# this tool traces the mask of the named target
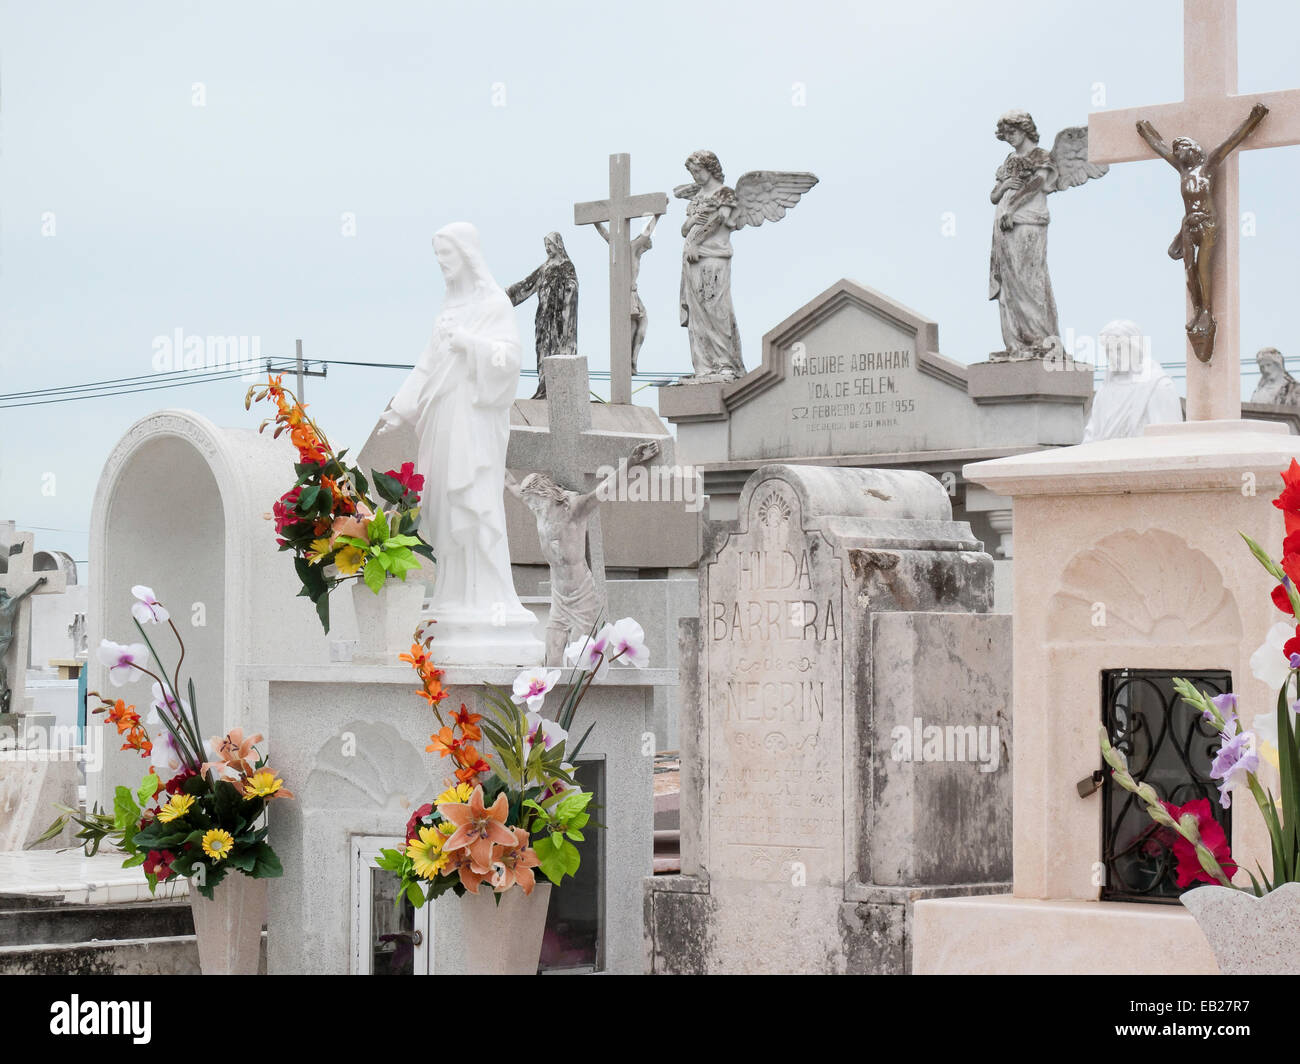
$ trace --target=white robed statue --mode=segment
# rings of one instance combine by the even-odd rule
[[[520,378],[521,346],[512,304],[491,275],[481,253],[477,230],[469,223],[453,223],[436,232],[432,244],[446,283],[445,299],[429,344],[383,415],[381,433],[405,421],[418,435],[417,471],[425,477],[421,524],[429,536],[437,562],[429,613],[434,621],[432,650],[439,664],[520,665],[541,663],[545,647],[534,633],[536,619],[518,600],[511,574],[503,495],[510,412]]]
[[[1095,395],[1082,443],[1111,439],[1141,436],[1146,425],[1181,422],[1183,418],[1181,403],[1175,384],[1149,350],[1149,343],[1141,334],[1139,327],[1131,321],[1114,321],[1105,326],[1100,335],[1101,345],[1107,357],[1106,377]]]

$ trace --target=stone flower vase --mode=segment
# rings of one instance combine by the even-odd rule
[[[214,888],[212,901],[203,896],[191,880],[189,894],[199,954],[202,975],[255,975],[259,973],[261,952],[262,930],[267,914],[267,880],[252,878],[233,870]]]
[[[1191,912],[1210,945],[1221,973],[1227,975],[1300,975],[1300,883],[1286,883],[1259,899],[1249,892],[1213,885],[1198,886],[1183,893],[1179,900]]]
[[[377,595],[360,578],[354,581],[352,587],[353,600],[358,632],[358,647],[352,658],[355,664],[399,664],[398,655],[409,652],[419,620],[426,587],[424,582],[408,574],[407,580],[387,579]]]
[[[457,903],[466,908],[463,915],[463,938],[466,963],[465,975],[535,975],[538,969],[551,891],[550,882],[537,882],[532,894],[526,896],[516,885],[503,893],[499,905],[494,903],[493,892],[485,886],[478,895],[466,894]]]

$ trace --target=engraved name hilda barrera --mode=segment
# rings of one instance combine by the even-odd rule
[[[714,844],[735,875],[771,881],[802,875],[824,880],[838,851],[840,823],[838,775],[825,767],[839,764],[842,676],[842,617],[839,562],[819,533],[806,534],[800,526],[795,493],[783,481],[773,481],[753,496],[748,532],[731,537],[711,567],[708,622],[710,695],[714,725],[712,733],[711,813]]]

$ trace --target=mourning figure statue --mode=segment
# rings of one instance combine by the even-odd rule
[[[694,373],[677,383],[701,383],[736,379],[745,373],[731,295],[732,232],[746,226],[758,227],[765,221],[779,221],[819,179],[809,172],[755,171],[742,175],[733,189],[725,185],[722,167],[713,151],[693,151],[684,164],[693,182],[676,187],[673,195],[689,201],[681,233],[685,237],[680,294],[681,325],[687,327]]]
[[[551,232],[543,239],[547,259],[526,278],[508,287],[505,292],[515,307],[536,294],[539,301],[535,317],[535,351],[537,363],[538,383],[533,399],[545,398],[544,358],[554,356],[577,356],[578,281],[575,269],[559,233]]]
[[[1004,351],[994,354],[993,360],[1041,358],[1060,348],[1057,310],[1047,265],[1048,195],[1105,175],[1109,167],[1087,162],[1087,127],[1068,127],[1057,134],[1051,152],[1039,147],[1039,135],[1032,117],[1024,110],[1011,110],[1000,116],[995,135],[1013,149],[995,172],[995,183],[989,197],[995,206],[988,299],[998,300]]]
[[[1277,348],[1267,347],[1257,352],[1257,362],[1261,374],[1261,378],[1251,397],[1251,403],[1278,405],[1300,406],[1300,383],[1286,370],[1282,354]]]
[[[587,528],[589,519],[600,503],[599,495],[618,477],[618,470],[612,470],[597,486],[586,492],[566,490],[547,473],[532,473],[519,482],[507,471],[506,487],[531,510],[536,520],[541,551],[550,568],[551,606],[546,637],[546,665],[561,666],[565,644],[586,637],[606,607],[587,559]],[[651,461],[659,452],[659,443],[648,441],[635,447],[626,461],[629,467]]]
[[[1199,143],[1189,137],[1177,137],[1167,145],[1149,121],[1141,120],[1136,123],[1137,132],[1149,146],[1179,172],[1184,214],[1180,229],[1168,249],[1170,258],[1183,261],[1193,316],[1186,326],[1189,341],[1198,359],[1206,364],[1211,360],[1217,324],[1213,316],[1212,261],[1218,234],[1219,220],[1214,200],[1219,167],[1257,127],[1268,113],[1266,105],[1256,103],[1248,116],[1227,139],[1207,155]]]

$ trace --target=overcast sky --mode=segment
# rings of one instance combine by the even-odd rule
[[[748,366],[758,363],[763,333],[843,275],[864,282],[938,322],[941,352],[967,363],[1001,347],[996,305],[986,301],[993,172],[1008,150],[993,137],[997,115],[1014,106],[1031,110],[1047,148],[1058,130],[1097,109],[1174,101],[1183,95],[1179,0],[1090,0],[1086,3],[832,2],[479,3],[1,2],[0,14],[0,393],[150,374],[156,336],[256,336],[265,355],[291,355],[297,337],[311,357],[412,363],[426,343],[443,291],[429,239],[446,222],[475,222],[499,282],[517,281],[542,261],[542,235],[561,230],[582,280],[579,344],[594,369],[608,368],[606,247],[591,227],[574,227],[572,203],[606,196],[608,153],[631,152],[633,192],[666,191],[688,179],[681,162],[696,147],[717,151],[731,183],[749,168],[813,170],[822,180],[782,222],[738,233],[732,286]],[[1091,336],[1114,317],[1137,320],[1166,364],[1183,360],[1183,273],[1164,253],[1181,217],[1174,175],[1163,162],[1117,165],[1106,178],[1053,196],[1049,256],[1063,330]],[[38,530],[38,545],[86,557],[90,503],[105,455],[133,422],[158,407],[192,407],[222,425],[255,425],[238,382],[0,411],[0,516]],[[1248,358],[1264,344],[1299,354],[1294,316],[1300,224],[1294,201],[1300,156],[1291,148],[1244,154],[1241,208],[1255,213],[1257,234],[1242,242],[1242,347]],[[676,309],[684,203],[675,199],[643,263],[640,288],[651,319],[642,368],[687,372],[690,355]],[[1295,86],[1300,4],[1239,0],[1241,92]],[[307,393],[334,442],[359,447],[402,377],[400,371],[335,367]],[[526,349],[531,354],[532,303],[517,311]]]

